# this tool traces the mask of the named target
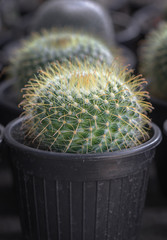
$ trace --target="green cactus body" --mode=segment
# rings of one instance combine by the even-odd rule
[[[135,77],[125,69],[120,70],[117,64],[113,63],[111,67],[104,64],[101,66],[90,66],[86,63],[83,64],[78,62],[76,65],[64,66],[50,66],[45,73],[42,71],[38,78],[31,80],[25,89],[24,99],[21,105],[25,111],[24,114],[29,119],[25,121],[24,126],[27,132],[27,138],[32,139],[33,144],[37,144],[41,148],[59,152],[82,153],[107,152],[136,146],[149,138],[146,125],[150,122],[145,114],[147,110],[151,110],[151,106],[148,102],[142,100],[147,96],[147,92],[139,89],[143,81],[139,76]]]
[[[61,31],[51,30],[53,31],[46,31],[40,34],[37,34],[24,42],[24,46],[16,50],[14,56],[12,57],[10,69],[11,74],[16,80],[16,89],[19,93],[20,90],[30,78],[34,77],[34,74],[41,68],[43,69],[47,64],[53,62],[57,62],[61,63],[70,60],[73,64],[76,60],[76,57],[79,61],[83,61],[86,59],[92,64],[94,61],[105,62],[110,65],[113,59],[110,49],[104,44],[100,41],[92,37],[78,33],[63,30]]]
[[[151,32],[150,33],[147,37],[144,44],[142,46],[140,54],[140,64],[141,72],[143,72],[148,79],[150,79],[149,89],[152,96],[162,99],[166,99],[167,101],[167,24],[162,23],[164,24],[159,25],[159,27]]]

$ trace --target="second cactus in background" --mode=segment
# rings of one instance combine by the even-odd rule
[[[149,89],[152,96],[158,98],[162,100],[167,100],[167,24],[163,23],[158,26],[159,27],[148,34],[145,41],[142,46],[140,54],[140,62],[141,70],[149,80]]]
[[[46,68],[47,64],[52,62],[56,62],[62,63],[70,60],[73,64],[77,59],[80,61],[84,61],[86,58],[92,65],[94,61],[105,62],[111,66],[112,61],[114,57],[110,50],[103,42],[85,34],[75,32],[71,31],[59,30],[53,30],[51,31],[46,31],[40,34],[32,35],[29,39],[24,42],[23,46],[17,49],[11,59],[11,63],[9,69],[10,75],[16,79],[15,84],[15,90],[19,93],[21,88],[23,88],[27,81],[35,75],[40,68]]]

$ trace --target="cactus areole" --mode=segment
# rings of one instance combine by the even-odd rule
[[[59,152],[78,153],[93,153],[108,152],[132,147],[140,144],[149,139],[148,126],[150,121],[146,115],[146,112],[152,109],[151,104],[144,99],[148,97],[148,92],[142,90],[142,86],[144,81],[140,76],[135,76],[125,69],[121,69],[114,61],[111,67],[106,64],[93,66],[87,63],[79,63],[66,67],[66,65],[51,65],[45,72],[41,72],[36,79],[30,80],[24,91],[24,99],[21,104],[25,111],[24,114],[27,118],[23,125],[26,130],[26,138],[32,142],[38,148]]]

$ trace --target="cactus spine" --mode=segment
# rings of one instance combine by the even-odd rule
[[[150,33],[147,37],[141,48],[140,57],[141,72],[143,72],[148,79],[150,79],[149,89],[152,96],[162,99],[166,99],[167,101],[167,24],[165,23],[164,23],[159,25],[159,27],[151,32]]]
[[[28,117],[24,124],[27,134],[27,138],[32,139],[33,144],[37,144],[41,148],[53,151],[76,153],[95,153],[118,150],[135,146],[147,140],[149,137],[147,126],[149,120],[145,113],[152,108],[151,104],[142,99],[148,97],[148,93],[139,88],[144,80],[139,76],[134,76],[126,69],[122,69],[114,63],[110,67],[105,64],[95,66],[85,62],[78,64],[67,66],[64,64],[60,66],[52,65],[44,72],[42,71],[36,79],[30,81],[24,90],[25,91],[24,98],[21,105],[25,111],[24,115]]]
[[[16,50],[14,55],[11,60],[11,64],[10,69],[11,74],[16,80],[16,89],[19,93],[21,88],[23,88],[28,79],[32,78],[37,71],[41,68],[45,68],[46,64],[53,62],[57,62],[61,63],[65,61],[70,61],[74,63],[77,59],[83,62],[86,58],[91,64],[95,61],[104,62],[111,64],[113,57],[109,48],[99,40],[89,36],[74,32],[61,30],[58,31],[54,30],[51,31],[45,31],[40,34],[36,34],[32,36],[24,42],[24,46]]]

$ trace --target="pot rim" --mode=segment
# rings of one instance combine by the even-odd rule
[[[12,145],[13,147],[22,149],[22,151],[29,152],[43,156],[49,156],[66,157],[70,156],[74,159],[78,158],[82,160],[83,158],[84,160],[86,155],[86,159],[91,159],[96,158],[100,159],[104,157],[107,158],[115,159],[129,156],[130,155],[134,155],[149,151],[154,148],[160,143],[162,139],[162,135],[160,130],[158,126],[156,124],[152,123],[153,135],[149,140],[142,144],[132,148],[120,150],[120,151],[109,152],[99,153],[77,154],[73,153],[67,153],[51,152],[43,150],[30,147],[19,142],[13,137],[11,133],[12,129],[22,122],[23,118],[25,117],[19,117],[10,122],[5,128],[4,135],[5,143]]]

